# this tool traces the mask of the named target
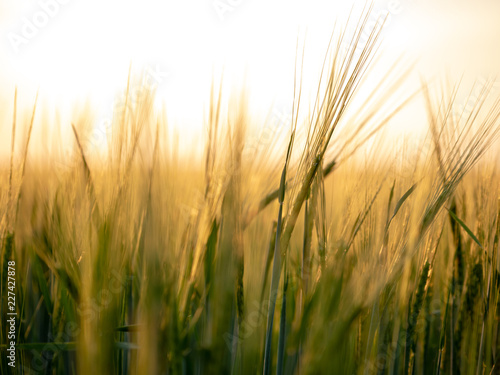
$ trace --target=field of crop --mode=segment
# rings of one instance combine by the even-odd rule
[[[90,119],[83,115],[73,119],[70,156],[55,152],[40,158],[29,151],[39,140],[31,136],[33,127],[44,127],[36,101],[24,124],[17,105],[17,90],[11,101],[1,103],[3,112],[13,111],[13,126],[3,126],[2,138],[12,137],[10,156],[1,166],[0,227],[1,348],[0,373],[7,374],[491,374],[500,373],[500,276],[498,271],[500,226],[500,181],[497,137],[500,131],[500,99],[492,95],[491,82],[485,84],[471,108],[456,112],[455,99],[459,83],[440,88],[426,84],[416,93],[398,101],[398,88],[406,73],[394,77],[390,70],[356,114],[349,110],[369,74],[381,30],[377,26],[360,45],[367,17],[361,19],[347,51],[342,49],[344,33],[333,35],[315,100],[309,105],[301,96],[300,51],[298,47],[295,91],[291,121],[281,135],[264,142],[249,142],[251,126],[244,95],[224,106],[218,82],[213,85],[206,123],[205,146],[202,162],[180,151],[163,114],[153,108],[154,93],[145,91],[131,101],[127,86],[126,104],[114,115],[105,150],[89,150]],[[412,150],[386,153],[378,146],[380,130],[410,100],[420,100],[428,116],[428,137]],[[395,103],[388,111],[383,103]]]

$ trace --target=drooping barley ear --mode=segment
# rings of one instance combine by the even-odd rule
[[[454,262],[454,272],[455,282],[452,287],[459,295],[463,286],[464,278],[464,259],[462,246],[462,242],[460,232],[460,228],[458,222],[454,219],[450,212],[449,218],[452,229],[453,238],[456,249],[455,253]],[[452,197],[450,211],[457,216],[457,206],[455,197]]]
[[[72,122],[72,128],[82,160],[84,168],[87,184],[88,189],[90,196],[93,201],[96,215],[92,217],[96,218],[100,217],[100,213],[96,197],[94,185],[91,172],[87,162],[87,158],[86,157],[78,135],[76,128]]]
[[[467,326],[467,322],[474,322],[474,309],[481,288],[483,276],[483,269],[481,263],[476,263],[473,268],[467,283],[465,297],[462,309],[458,318],[457,327],[454,337],[454,373],[460,374],[461,370],[461,360],[462,356],[461,353],[464,327]]]
[[[473,268],[469,279],[467,285],[467,290],[465,298],[465,311],[471,319],[473,319],[473,315],[476,299],[478,296],[481,288],[483,277],[483,268],[481,263],[476,263]]]
[[[21,186],[19,189],[16,200],[16,206],[14,220],[14,225],[17,221],[17,219],[21,197],[24,179],[26,162],[33,126],[37,106],[38,96],[38,90],[36,95],[30,123],[23,157],[21,168]]]

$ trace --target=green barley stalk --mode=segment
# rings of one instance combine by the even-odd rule
[[[323,272],[326,266],[326,258],[327,236],[326,210],[326,206],[325,185],[324,181],[325,176],[324,171],[320,173],[319,172],[316,178],[318,182],[316,191],[314,193],[318,195],[314,198],[317,204],[316,213],[316,221],[315,228],[316,226],[317,248],[318,256],[319,258],[320,272]]]
[[[343,70],[339,77],[335,71],[335,60],[338,56],[338,51],[336,51],[325,94],[321,104],[310,122],[313,126],[310,145],[310,151],[307,155],[303,154],[299,169],[300,183],[297,190],[292,187],[291,200],[289,210],[284,221],[280,252],[284,253],[287,248],[299,214],[317,172],[320,167],[332,136],[355,92],[358,84],[366,70],[366,66],[369,62],[380,34],[380,28],[375,27],[371,33],[360,57],[356,60],[354,47],[342,61]],[[362,17],[362,18],[353,40],[353,45],[357,46],[367,22],[369,12]]]
[[[450,302],[451,290],[449,290],[446,304],[444,316],[440,332],[439,348],[437,361],[436,366],[436,375],[440,375],[440,374],[442,367],[443,361],[442,361],[446,338],[446,329],[448,322],[448,313],[450,306]]]
[[[260,293],[259,304],[262,309],[262,304],[267,283],[270,267],[272,263],[274,257],[274,253],[276,236],[277,226],[277,222],[273,221],[269,241],[269,243],[266,255],[266,264],[264,272],[261,291]]]
[[[265,340],[263,366],[263,375],[269,375],[271,367],[271,352],[274,315],[282,266],[285,258],[282,252],[283,247],[281,243],[283,234],[282,222],[283,218],[283,207],[285,195],[287,176],[287,172],[291,158],[295,137],[296,121],[294,127],[293,123],[284,164],[281,175],[278,198],[279,206],[274,253],[273,266],[271,281],[271,286],[269,298],[269,306],[267,314],[266,336]],[[292,110],[292,116],[295,109],[297,95],[295,90],[296,82],[294,82],[294,106]],[[300,104],[300,90],[299,90],[297,102],[297,108]],[[295,64],[295,71],[297,71],[297,58]],[[285,248],[289,245],[287,244]]]
[[[288,285],[288,276],[286,268],[286,259],[285,261],[284,272],[283,293],[282,304],[281,308],[280,321],[279,337],[278,342],[277,365],[277,375],[282,375],[284,371],[284,367],[286,339],[286,327],[287,319],[286,306],[287,302],[286,298]]]
[[[285,196],[286,170],[287,165],[286,162],[282,172],[280,185],[279,204],[279,210],[277,224],[274,255],[271,283],[271,288],[269,298],[269,307],[267,315],[267,323],[265,343],[263,367],[263,374],[268,375],[270,372],[272,334],[273,328],[274,313],[280,276],[281,270],[281,260],[280,241],[282,226],[282,222],[283,204]],[[293,137],[292,133],[289,149],[290,150]]]
[[[429,283],[425,299],[425,303],[424,307],[425,311],[425,318],[424,337],[423,360],[423,365],[424,371],[431,368],[429,364],[431,361],[431,354],[434,348],[430,348],[431,342],[431,333],[433,320],[431,308],[433,295],[433,291],[432,289],[433,283],[430,275],[429,279]]]
[[[307,294],[311,270],[311,249],[313,229],[314,229],[319,195],[320,193],[320,189],[323,179],[322,170],[317,175],[311,188],[310,195],[306,202],[304,213],[304,228],[301,271],[302,285],[301,298],[302,302],[300,303],[301,307]]]
[[[489,268],[487,284],[487,291],[486,295],[482,326],[481,331],[480,343],[479,348],[478,359],[476,371],[476,375],[480,375],[480,371],[482,363],[483,349],[485,329],[485,323],[487,319],[489,310],[490,298],[492,279],[492,271],[496,269],[496,256],[498,252],[498,247],[500,232],[500,198],[497,205],[498,208],[496,220],[496,229],[494,237],[492,254],[491,261]]]
[[[420,312],[422,308],[425,296],[428,279],[429,275],[430,263],[426,260],[421,272],[413,306],[411,309],[411,314],[409,315],[408,324],[406,335],[405,367],[404,373],[409,374],[413,373],[413,364],[416,347],[416,343],[415,330]]]

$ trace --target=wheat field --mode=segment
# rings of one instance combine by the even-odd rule
[[[350,111],[376,57],[381,27],[373,28],[364,44],[360,42],[369,15],[361,16],[347,50],[342,48],[345,33],[333,33],[316,96],[309,105],[301,95],[301,47],[297,46],[296,79],[291,119],[281,133],[254,140],[245,95],[235,96],[229,110],[222,100],[222,85],[214,78],[205,127],[203,158],[189,157],[180,149],[165,115],[153,107],[155,92],[144,90],[132,101],[128,83],[125,104],[115,111],[103,150],[94,153],[90,139],[92,119],[84,113],[69,123],[71,152],[67,154],[53,146],[48,155],[29,152],[40,140],[31,136],[33,129],[46,127],[36,99],[32,109],[24,114],[17,106],[17,91],[0,106],[14,115],[11,123],[1,129],[12,145],[0,169],[1,189],[0,205],[2,318],[0,370],[2,374],[487,374],[500,373],[500,279],[498,271],[500,224],[500,181],[497,138],[500,130],[500,101],[487,82],[470,110],[455,111],[455,98],[460,82],[438,86],[423,82],[419,91],[401,98],[398,88],[408,73],[385,75],[368,100],[357,105],[363,111]],[[393,150],[390,158],[383,151],[383,127],[411,100],[420,100],[428,119],[428,136],[414,149]]]

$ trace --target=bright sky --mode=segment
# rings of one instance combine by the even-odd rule
[[[103,117],[111,107],[115,94],[125,87],[130,62],[135,73],[145,68],[158,92],[159,100],[166,103],[168,117],[171,123],[187,134],[199,134],[202,127],[211,82],[223,69],[227,90],[237,90],[244,86],[250,90],[250,109],[257,118],[265,116],[273,105],[285,108],[289,105],[292,93],[296,40],[307,31],[304,82],[306,90],[316,85],[326,47],[336,19],[343,25],[354,1],[284,0],[194,0],[190,1],[124,0],[0,0],[0,102],[2,106],[11,105],[15,84],[19,87],[20,102],[31,103],[38,86],[45,104],[52,108],[67,109],[90,98]],[[385,31],[381,71],[400,55],[405,55],[405,61],[419,60],[407,84],[409,92],[420,84],[420,77],[431,79],[444,73],[453,81],[465,73],[466,80],[483,79],[500,73],[500,2],[492,0],[475,1],[455,0],[381,0],[375,2],[375,14],[390,14]],[[408,107],[403,127],[418,127],[426,124],[421,102]],[[0,129],[4,140],[10,129],[3,120]],[[1,109],[2,114],[10,117],[11,107]],[[356,2],[359,11],[365,2]],[[500,93],[500,80],[495,87]]]

